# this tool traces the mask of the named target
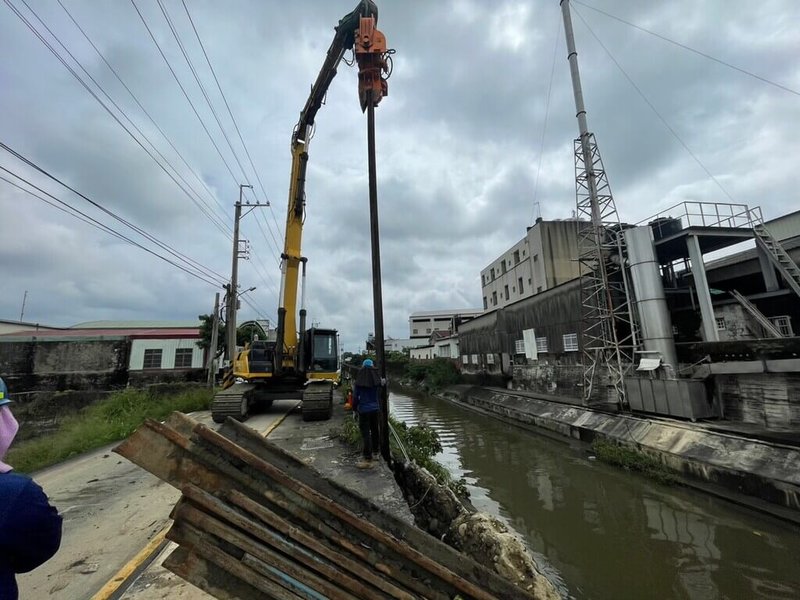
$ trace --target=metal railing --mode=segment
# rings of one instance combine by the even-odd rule
[[[751,208],[744,204],[710,202],[684,201],[666,209],[637,223],[639,225],[663,222],[665,224],[678,222],[678,229],[693,227],[751,228],[758,224],[764,223],[760,207]]]

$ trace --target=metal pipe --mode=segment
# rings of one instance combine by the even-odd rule
[[[377,189],[375,127],[374,104],[372,100],[372,90],[368,94],[367,119],[369,186],[370,223],[373,289],[373,302],[376,357],[381,380],[386,382],[386,373],[382,295],[379,227]],[[388,387],[381,385],[380,390],[380,406],[381,410],[380,435],[381,454],[386,462],[390,462],[389,434],[388,423]]]
[[[667,377],[674,377],[677,365],[677,356],[672,329],[672,325],[653,243],[653,235],[652,228],[648,226],[629,228],[624,232],[628,253],[628,258],[641,331],[641,339],[645,351],[660,353]]]

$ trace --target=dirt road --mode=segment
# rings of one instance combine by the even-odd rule
[[[21,598],[50,598],[54,600],[79,600],[92,598],[122,567],[126,565],[167,525],[169,513],[179,497],[179,492],[120,456],[111,452],[113,444],[42,471],[33,475],[65,518],[61,548],[54,558],[35,571],[18,577]],[[256,430],[263,432],[295,405],[297,401],[278,401],[268,413],[251,417],[247,424]],[[191,415],[196,419],[213,427],[209,411]]]

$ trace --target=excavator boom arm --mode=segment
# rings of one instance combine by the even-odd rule
[[[301,351],[298,345],[298,329],[296,319],[298,282],[301,266],[305,261],[301,253],[301,248],[305,201],[306,168],[308,160],[308,147],[316,115],[323,103],[328,89],[347,50],[356,47],[357,53],[364,43],[360,31],[364,20],[371,22],[370,32],[375,31],[382,37],[375,27],[378,15],[377,5],[371,0],[361,0],[354,10],[340,20],[336,28],[334,37],[293,132],[291,145],[292,159],[284,249],[281,259],[281,285],[279,295],[276,368],[301,370],[302,366],[297,364]],[[305,309],[302,305],[299,312],[301,332],[305,329]]]

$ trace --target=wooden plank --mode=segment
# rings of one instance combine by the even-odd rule
[[[241,492],[260,493],[262,501],[267,500],[296,518],[305,525],[334,543],[344,552],[350,552],[353,556],[410,589],[434,598],[448,598],[446,594],[430,591],[431,582],[417,579],[404,572],[402,563],[392,566],[372,548],[362,546],[347,539],[346,534],[332,528],[327,524],[302,508],[260,482],[255,482],[241,471],[214,456],[210,456],[203,447],[195,447],[172,430],[175,435],[169,432],[169,427],[151,420],[114,450],[179,489],[187,482],[192,482],[209,492],[222,497],[227,491],[237,489]],[[166,430],[169,435],[162,435]]]
[[[260,591],[234,576],[210,561],[182,546],[178,546],[163,562],[164,567],[201,590],[220,600],[237,600],[255,598],[264,598]]]
[[[413,548],[379,529],[369,522],[347,510],[340,507],[327,497],[323,496],[305,484],[290,478],[272,465],[262,460],[211,429],[201,424],[195,428],[195,435],[218,447],[283,486],[314,503],[355,529],[362,532],[418,565],[461,593],[471,596],[478,600],[493,600],[497,597],[482,589],[472,582],[460,576]],[[519,590],[523,594],[528,595]]]
[[[270,541],[274,548],[283,552],[285,556],[243,533],[224,523],[219,519],[182,500],[174,514],[177,523],[185,522],[201,531],[212,535],[231,544],[237,548],[288,575],[290,579],[299,581],[314,590],[334,600],[358,600],[356,596],[343,589],[350,583],[360,591],[368,591],[352,578],[346,578],[336,571],[316,561],[300,548],[294,547],[287,543],[282,543],[274,538]],[[313,572],[312,567],[337,583],[331,583]],[[251,532],[254,524],[245,522],[244,527],[250,526]],[[232,516],[229,508],[225,517]]]
[[[233,504],[240,507],[286,536],[303,544],[319,554],[337,563],[343,568],[394,598],[401,600],[414,600],[414,596],[408,593],[384,579],[375,571],[361,563],[328,547],[300,529],[290,525],[264,506],[253,501],[239,492],[234,490],[229,493],[228,497]]]
[[[278,600],[307,600],[307,599],[283,587],[283,582],[276,576],[271,577],[265,574],[257,573],[229,554],[218,547],[211,536],[205,534],[187,523],[183,522],[174,524],[166,536],[180,545],[185,546],[194,553],[213,563],[230,574],[253,587],[258,593],[254,596],[243,596],[242,600],[257,600],[262,599],[266,596]]]

